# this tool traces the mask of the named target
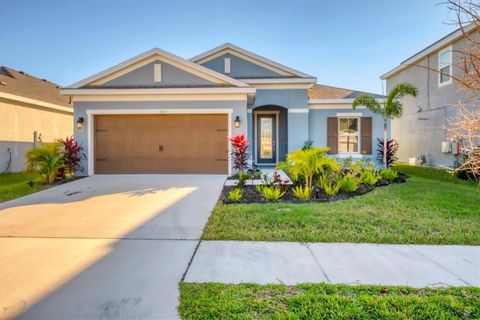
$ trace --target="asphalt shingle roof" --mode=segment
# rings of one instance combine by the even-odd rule
[[[27,98],[38,100],[45,102],[67,107],[72,107],[69,98],[60,94],[60,86],[56,84],[43,79],[40,79],[20,71],[18,71],[2,66],[0,68],[0,92],[2,92]]]
[[[376,98],[383,98],[383,96],[378,94],[371,93],[342,88],[316,84],[316,85],[309,89],[308,94],[310,99],[314,100],[319,99],[353,99],[358,96],[362,94],[368,94]]]

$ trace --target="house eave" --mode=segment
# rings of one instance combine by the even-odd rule
[[[478,26],[474,23],[473,23],[461,29],[459,29],[453,32],[449,35],[429,46],[409,58],[396,67],[387,72],[379,77],[383,80],[386,80],[399,72],[405,69],[415,65],[420,61],[426,57],[448,46],[464,36],[464,33],[470,33],[474,31]]]
[[[309,105],[316,105],[335,104],[352,104],[355,99],[310,99],[309,101]],[[379,98],[375,99],[378,103],[382,103],[384,102],[382,98]]]
[[[82,89],[64,88],[60,90],[61,94],[69,96],[82,95],[144,95],[181,94],[185,95],[194,94],[226,94],[230,93],[235,94],[241,93],[248,94],[254,94],[257,89],[250,87],[229,87],[227,88],[156,88],[134,89]]]
[[[13,101],[24,103],[31,105],[37,106],[39,107],[63,112],[73,114],[73,108],[59,105],[42,101],[35,99],[28,98],[16,95],[10,94],[4,92],[0,92],[0,98],[8,100]]]
[[[305,77],[303,78],[262,78],[238,79],[241,81],[251,85],[258,84],[296,84],[300,83],[309,84],[314,84],[317,82],[317,78],[313,77]]]

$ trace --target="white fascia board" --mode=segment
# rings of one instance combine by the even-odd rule
[[[16,101],[41,107],[73,114],[73,108],[71,108],[55,104],[42,101],[35,99],[28,98],[16,95],[0,92],[0,98],[3,98],[9,100]]]
[[[162,94],[181,94],[185,95],[190,94],[214,94],[219,93],[223,94],[228,93],[239,93],[254,94],[257,89],[249,87],[245,88],[240,88],[235,88],[160,88],[138,89],[81,89],[65,88],[60,90],[61,94],[70,96],[81,95],[148,95],[153,94],[157,95]]]
[[[251,57],[262,62],[283,70],[300,77],[310,78],[312,76],[302,72],[286,66],[274,61],[267,58],[254,53],[239,47],[231,43],[226,43],[212,49],[191,58],[189,60],[193,62],[196,62],[201,60],[216,53],[226,49],[231,49],[239,52],[243,54]]]
[[[463,28],[463,31],[459,29],[442,39],[429,46],[408,59],[393,69],[380,76],[384,80],[389,78],[395,74],[409,67],[414,65],[424,58],[449,45],[454,42],[463,37],[464,33],[469,33],[473,31],[477,28],[476,23],[471,23]]]
[[[309,105],[326,104],[352,104],[354,100],[355,99],[310,99],[309,101]],[[383,103],[385,99],[381,98],[376,98],[378,99],[374,99],[379,103]]]
[[[254,79],[256,78],[248,79],[240,79],[241,81],[246,83],[249,84],[280,84],[301,83],[306,83],[310,84],[311,83],[315,84],[317,82],[317,78],[313,77],[310,77],[306,78],[270,78]]]
[[[125,61],[105,70],[84,79],[67,87],[70,88],[78,88],[86,85],[123,69],[129,66],[145,59],[151,56],[156,55],[163,56],[193,69],[239,87],[248,87],[248,85],[242,82],[212,70],[163,50],[158,48],[154,48]]]

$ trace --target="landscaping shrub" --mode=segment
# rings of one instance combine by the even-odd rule
[[[293,188],[292,191],[297,199],[300,200],[310,200],[311,198],[311,189],[308,188],[304,186],[303,187],[299,185]]]
[[[340,189],[344,192],[349,193],[354,192],[357,190],[361,180],[360,178],[355,176],[351,174],[347,174],[342,177],[339,181],[340,185]]]
[[[293,180],[297,182],[301,179],[303,179],[305,186],[311,190],[313,182],[315,176],[323,174],[330,171],[339,171],[339,166],[335,159],[329,158],[326,155],[328,148],[311,147],[306,149],[296,150],[287,155],[286,161],[279,164],[276,168],[277,170],[284,169],[290,176]]]
[[[398,174],[395,170],[391,169],[384,169],[379,171],[379,176],[380,174],[381,179],[386,180],[389,182],[391,182],[395,180],[398,176]]]
[[[251,179],[252,177],[253,176],[247,173],[241,172],[240,172],[238,176],[238,180],[237,185],[239,188],[243,188],[245,185],[247,180]]]
[[[339,181],[338,183],[335,178],[330,175],[324,174],[322,175],[321,175],[318,181],[318,187],[324,190],[327,195],[329,196],[333,196],[337,194],[339,190],[341,185]]]
[[[236,188],[232,190],[228,193],[228,199],[231,201],[240,201],[242,197],[242,192],[241,188]]]
[[[42,178],[44,183],[50,184],[54,182],[60,170],[65,167],[65,157],[64,152],[62,152],[61,144],[58,142],[53,143],[43,143],[39,146],[30,150],[26,154],[27,168],[28,170],[37,172]]]
[[[64,157],[64,168],[59,169],[59,173],[62,178],[65,178],[67,174],[74,174],[78,170],[83,172],[83,167],[80,166],[80,162],[82,157],[86,158],[82,152],[82,147],[78,143],[73,137],[67,137],[65,140],[61,139],[59,141],[63,149]]]
[[[361,181],[365,184],[370,186],[374,186],[377,182],[379,180],[375,170],[373,170],[367,169],[363,171],[361,175]]]
[[[398,144],[395,140],[391,139],[393,140],[387,140],[387,150],[386,154],[387,160],[387,168],[391,168],[390,167],[394,162],[398,160],[398,158],[396,154],[398,150]],[[383,166],[384,164],[384,140],[379,138],[377,138],[377,159],[379,163]]]
[[[231,138],[230,140],[232,147],[231,157],[232,159],[233,168],[238,171],[243,172],[247,169],[248,163],[249,155],[248,151],[249,143],[244,134],[241,134]]]
[[[280,188],[272,186],[257,186],[257,191],[259,191],[267,201],[276,201],[283,197],[284,196],[286,192],[281,190]]]

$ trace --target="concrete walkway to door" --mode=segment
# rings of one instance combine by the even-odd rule
[[[5,203],[0,204],[0,319],[15,317],[33,319],[90,319],[111,318],[171,319],[178,318],[176,307],[178,303],[178,283],[186,270],[211,211],[215,204],[226,177],[221,175],[95,175]]]
[[[480,286],[480,246],[393,245],[338,243],[255,242],[241,241],[202,241],[197,251],[185,278],[186,282],[254,283],[266,284],[271,283],[281,283],[289,285],[311,282],[322,282],[340,284],[400,285],[418,287],[457,286]]]

